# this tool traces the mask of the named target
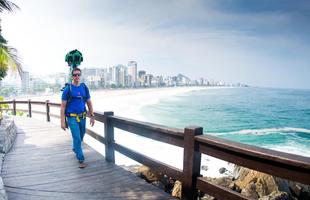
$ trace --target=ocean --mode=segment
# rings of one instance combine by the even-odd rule
[[[275,89],[248,87],[246,88],[218,88],[193,91],[172,96],[161,100],[155,104],[145,106],[140,109],[140,113],[147,121],[171,127],[184,128],[190,125],[202,126],[204,134],[209,134],[234,141],[252,145],[305,156],[310,156],[310,90],[288,89]]]

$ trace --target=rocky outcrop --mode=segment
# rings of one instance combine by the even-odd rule
[[[243,195],[252,199],[267,200],[310,200],[310,186],[287,180],[279,178],[260,172],[246,168],[236,166],[234,174],[234,177],[227,177],[215,178],[203,177],[208,181],[214,184],[228,188]],[[207,194],[201,199],[206,200],[210,200],[215,199]]]
[[[262,197],[267,196],[273,192],[279,192],[279,188],[273,176],[260,172],[252,170],[245,168],[240,168],[239,175],[238,179],[235,182],[236,187],[237,187],[241,190],[241,194],[243,194],[246,196],[254,198],[255,197]]]
[[[236,176],[227,176],[218,178],[202,177],[206,180],[216,185],[228,188],[243,195],[252,199],[265,200],[310,200],[310,186],[287,180],[279,178],[260,172],[246,168],[237,166],[236,165],[234,175]],[[135,173],[147,181],[158,187],[163,189],[174,197],[181,198],[182,187],[182,183],[178,180],[174,180],[164,175],[158,174],[154,172],[149,168],[145,166],[135,167]],[[206,194],[201,194],[200,197],[201,200],[212,200],[215,198]],[[227,170],[222,169],[223,172]]]
[[[4,117],[1,122],[0,127],[0,170],[2,173],[2,167],[3,159],[5,155],[10,149],[14,143],[16,136],[17,132],[17,128],[13,120],[5,116]],[[9,198],[8,197],[5,190],[3,182],[2,177],[0,177],[0,199],[2,200],[6,200]]]
[[[17,128],[14,122],[14,120],[8,118],[4,118],[1,123],[0,128],[0,153],[6,153],[9,151],[13,144],[15,140],[17,132]]]

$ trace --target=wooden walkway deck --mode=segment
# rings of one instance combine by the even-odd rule
[[[83,199],[103,199],[107,200],[114,199],[156,199],[160,200],[173,199],[170,195],[149,184],[122,168],[111,163],[106,162],[103,156],[84,144],[86,163],[89,165],[84,169],[79,169],[74,153],[71,150],[71,137],[68,131],[66,132],[62,131],[59,126],[54,124],[29,118],[16,117],[15,123],[18,125],[18,134],[14,145],[8,154],[6,154],[2,170],[2,175],[6,191],[10,200],[16,199],[21,200],[32,199],[30,200],[45,199],[72,199],[76,200]]]

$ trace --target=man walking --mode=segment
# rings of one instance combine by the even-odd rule
[[[73,143],[73,150],[76,155],[76,157],[79,162],[79,167],[83,168],[87,167],[83,160],[85,160],[82,148],[82,143],[86,130],[86,109],[85,104],[87,104],[88,110],[88,115],[90,118],[90,125],[93,126],[94,124],[94,115],[92,103],[90,97],[89,91],[87,87],[84,83],[80,83],[81,70],[77,67],[72,70],[72,83],[67,85],[64,90],[62,94],[61,111],[60,115],[61,117],[61,128],[65,130],[67,127],[65,118],[67,118],[67,122],[71,131]]]

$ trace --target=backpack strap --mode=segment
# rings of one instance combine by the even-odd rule
[[[85,102],[87,102],[86,96],[87,96],[88,93],[89,95],[89,90],[85,83],[81,83],[81,84],[84,88],[85,92],[85,96],[83,96],[84,103]]]
[[[67,99],[67,103],[71,102],[73,97],[72,96],[71,91],[72,93],[72,84],[70,83],[68,83],[68,90]],[[86,97],[88,93],[89,95],[89,90],[85,83],[81,83],[80,85],[84,88],[85,92],[85,96],[84,94],[82,97],[85,103],[87,101]]]
[[[68,90],[67,99],[67,103],[68,103],[72,101],[72,97],[71,93],[72,89],[72,84],[70,83],[68,83]]]
[[[65,109],[65,114],[68,106],[68,103],[72,100],[71,89],[71,83],[66,83],[66,87],[68,87],[67,101]]]

